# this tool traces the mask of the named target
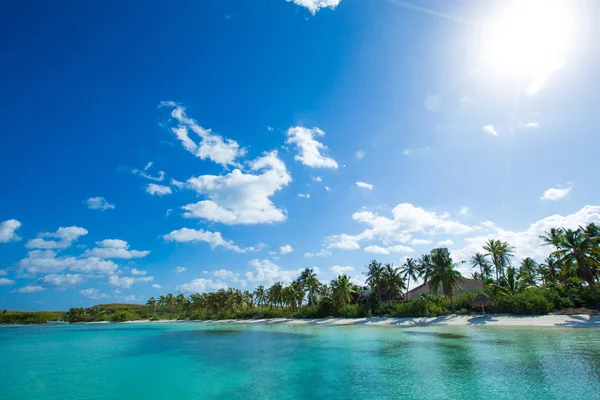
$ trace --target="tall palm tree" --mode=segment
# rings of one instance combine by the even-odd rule
[[[463,278],[459,271],[455,269],[458,264],[454,264],[447,248],[436,248],[431,251],[431,263],[432,269],[429,284],[433,292],[437,292],[439,287],[441,286],[443,294],[449,298],[450,300],[453,312],[455,312],[455,306],[453,301],[454,289],[460,288],[460,283]]]
[[[430,277],[432,273],[432,269],[431,256],[430,254],[423,254],[417,261],[419,272],[419,277],[422,277],[424,279],[424,283],[426,286],[429,282]]]
[[[267,293],[263,285],[258,285],[260,286],[257,286],[254,292],[254,296],[256,299],[256,303],[261,305],[261,307],[264,311],[264,305],[266,304],[267,298]]]
[[[372,260],[367,266],[368,268],[368,272],[364,274],[368,277],[367,278],[366,283],[370,285],[372,290],[376,289],[378,297],[378,302],[381,302],[381,288],[383,276],[383,269],[382,264],[377,262],[376,260]]]
[[[480,276],[483,282],[486,276],[489,276],[491,268],[490,264],[487,258],[487,256],[481,253],[477,252],[471,257],[470,261],[472,268],[479,268]]]
[[[500,282],[500,276],[504,274],[505,268],[510,265],[510,259],[513,255],[513,247],[511,246],[505,241],[491,239],[484,245],[483,249],[488,252],[486,255],[491,257],[496,273],[496,282]]]
[[[518,272],[520,276],[530,284],[533,285],[535,284],[535,279],[538,269],[538,264],[530,257],[526,257],[528,258],[523,259],[520,265],[520,267]]]
[[[546,258],[544,263],[540,264],[540,272],[544,285],[546,285],[549,283],[556,284],[558,279],[561,268],[560,264],[552,255]]]
[[[180,293],[175,298],[175,305],[179,312],[183,312],[185,317],[185,308],[186,298],[184,294]]]
[[[523,291],[531,286],[528,280],[526,275],[520,275],[516,269],[512,267],[506,267],[506,274],[501,278],[502,280],[501,284],[494,284],[492,287],[498,291],[501,294],[508,297],[512,297],[514,294],[523,292]]]
[[[385,264],[383,276],[383,285],[381,285],[385,288],[385,292],[389,295],[388,303],[391,304],[392,299],[397,297],[406,287],[399,268],[392,267],[394,265],[387,263],[389,264]]]
[[[599,272],[598,268],[600,256],[600,249],[598,236],[589,236],[584,229],[580,227],[576,230],[560,228],[551,242],[545,235],[541,237],[546,243],[554,246],[556,250],[552,254],[564,267],[573,264],[576,266],[579,277],[587,283],[591,291],[596,303],[596,307],[600,312],[600,303],[595,288],[595,280]]]
[[[335,307],[340,307],[351,302],[352,300],[352,295],[356,293],[355,285],[352,284],[348,276],[344,274],[338,276],[336,279],[332,280],[330,284],[332,293],[332,297]]]
[[[276,306],[280,306],[282,311],[282,317],[285,318],[283,303],[283,285],[281,282],[277,282],[271,286],[268,290],[268,296],[269,300],[272,304]]]
[[[156,309],[158,303],[155,297],[151,297],[146,303],[146,307],[147,306],[152,309],[153,316],[154,316]]]
[[[175,303],[175,297],[173,296],[174,295],[170,293],[165,296],[165,306],[169,308],[171,316],[172,317],[173,315]]]
[[[416,260],[411,258],[407,258],[405,262],[401,271],[402,276],[406,283],[406,292],[405,301],[408,301],[408,295],[410,283],[410,280],[416,281],[419,276],[419,267]]]
[[[313,269],[306,268],[301,274],[298,280],[302,285],[303,289],[307,292],[308,296],[308,305],[314,305],[315,302],[318,295],[318,291],[320,283],[317,278],[316,272],[314,273]]]

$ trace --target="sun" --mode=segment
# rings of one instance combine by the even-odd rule
[[[573,38],[574,20],[574,2],[567,1],[539,0],[523,0],[519,1],[501,1],[498,9],[494,10],[490,19],[483,27],[482,46],[482,62],[485,67],[500,74],[514,74],[523,75],[546,69],[550,66],[564,61],[571,47],[575,45]]]

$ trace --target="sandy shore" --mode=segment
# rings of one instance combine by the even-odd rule
[[[176,322],[187,323],[192,322],[206,324],[259,324],[270,325],[274,324],[332,326],[357,325],[378,326],[398,326],[402,327],[419,326],[493,326],[554,327],[593,327],[600,328],[600,315],[552,315],[530,316],[500,315],[472,316],[463,316],[453,315],[429,318],[362,318],[352,319],[334,318],[312,319],[289,319],[279,318],[275,319],[235,320],[172,321],[168,320],[153,321],[152,323],[168,323]],[[142,321],[129,321],[123,323],[146,323],[151,321],[144,320]]]

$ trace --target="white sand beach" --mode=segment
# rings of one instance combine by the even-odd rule
[[[523,316],[509,315],[495,315],[491,314],[486,316],[460,315],[451,315],[438,317],[424,318],[358,318],[354,319],[334,318],[310,319],[286,319],[282,318],[270,319],[264,319],[204,320],[182,321],[159,320],[152,323],[163,323],[176,322],[187,323],[192,322],[206,324],[261,324],[270,325],[274,324],[339,326],[350,325],[385,326],[409,327],[414,326],[469,326],[544,327],[593,327],[600,328],[600,314],[558,315]],[[152,321],[146,320],[140,321],[130,321],[122,323],[146,323]]]

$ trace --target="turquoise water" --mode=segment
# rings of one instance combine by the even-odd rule
[[[174,324],[127,324],[9,327],[0,327],[0,399],[223,399],[487,399],[600,399],[600,329],[594,328],[413,327],[248,325],[218,325],[198,323]]]

